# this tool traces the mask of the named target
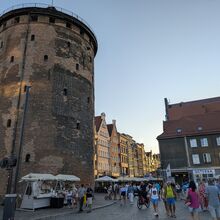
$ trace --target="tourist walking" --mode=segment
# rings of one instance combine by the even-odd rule
[[[79,212],[82,212],[83,210],[83,208],[84,196],[86,192],[86,187],[85,189],[84,184],[81,184],[80,188],[78,190],[79,204]]]
[[[176,218],[175,211],[176,210],[175,203],[176,194],[175,189],[175,185],[173,186],[169,180],[167,183],[167,186],[166,186],[164,194],[166,199],[169,212],[170,216],[171,217]]]
[[[92,211],[92,206],[93,194],[93,190],[89,184],[86,191],[87,204],[88,206],[88,212],[87,210],[88,213]]]
[[[213,220],[220,220],[220,204],[219,199],[220,193],[218,187],[214,185],[214,180],[209,179],[208,186],[207,186],[205,191],[208,201],[208,209],[210,213]]]
[[[130,203],[131,204],[135,203],[134,202],[134,190],[133,183],[130,183],[128,187],[128,188],[127,192]]]
[[[126,205],[127,195],[127,187],[123,184],[121,188],[120,189],[121,202],[120,205],[124,205],[122,204]]]
[[[206,211],[208,207],[208,203],[205,193],[205,188],[206,188],[204,180],[202,180],[199,184],[198,193],[199,191],[199,198],[200,204],[202,211]]]
[[[163,201],[165,210],[166,210],[166,215],[169,216],[170,216],[169,210],[166,198],[165,197],[165,189],[167,186],[165,182],[161,190],[161,197]]]
[[[189,212],[190,212],[192,220],[199,220],[199,214],[198,216],[200,204],[199,199],[199,195],[196,189],[196,185],[194,181],[190,181],[189,185],[189,189],[187,193],[188,203]]]
[[[154,210],[154,214],[157,218],[159,216],[158,211],[158,201],[159,199],[158,190],[155,185],[154,183],[152,187],[149,191],[149,193],[151,200],[151,201],[153,205]]]

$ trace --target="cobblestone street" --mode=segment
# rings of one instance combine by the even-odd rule
[[[104,220],[111,220],[115,219],[126,220],[147,220],[156,219],[153,214],[153,210],[152,206],[148,209],[144,206],[140,211],[136,205],[136,198],[133,205],[127,204],[124,206],[120,206],[120,201],[104,200],[104,194],[95,194],[96,199],[94,201],[94,209],[91,213],[87,213],[87,210],[81,213],[77,213],[78,209],[69,209],[65,207],[61,209],[39,209],[34,212],[32,211],[16,211],[15,220],[30,220],[28,219],[37,220],[43,219],[46,220],[90,220],[99,220],[104,218]],[[176,219],[181,220],[191,220],[186,206],[185,208],[183,201],[177,201],[176,205],[177,209],[176,214]],[[159,219],[169,220],[174,218],[167,217],[164,209],[162,201],[160,201],[159,206]],[[211,220],[210,214],[207,212],[200,212],[200,220]],[[2,209],[0,209],[0,213],[2,217]]]

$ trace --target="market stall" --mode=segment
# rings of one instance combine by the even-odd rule
[[[22,177],[21,181],[25,181],[26,183],[26,187],[25,192],[22,199],[21,208],[34,210],[38,208],[46,207],[50,206],[50,201],[52,194],[52,190],[54,182],[55,180],[56,182],[56,177],[51,174],[43,174],[31,173],[27,175],[23,177]]]

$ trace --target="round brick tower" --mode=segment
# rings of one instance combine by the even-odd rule
[[[20,191],[19,179],[29,173],[73,174],[80,177],[83,183],[93,183],[93,130],[94,108],[94,60],[97,50],[97,41],[95,35],[86,23],[77,16],[60,8],[34,4],[27,4],[5,12],[0,16],[0,159],[14,155],[18,158],[17,165],[12,170],[0,169],[0,177],[6,181],[0,181],[0,195],[10,192]]]

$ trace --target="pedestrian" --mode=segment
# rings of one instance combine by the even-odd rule
[[[165,210],[166,210],[166,215],[169,216],[170,216],[169,210],[167,202],[165,195],[165,189],[167,186],[165,182],[161,190],[161,197],[163,201]]]
[[[190,181],[189,185],[189,189],[187,193],[188,203],[188,208],[191,215],[192,220],[199,220],[199,214],[198,216],[200,204],[199,199],[199,195],[196,189],[197,189],[196,185],[194,181]]]
[[[86,195],[88,208],[87,214],[88,213],[92,211],[92,204],[93,194],[93,190],[89,184],[86,191]]]
[[[158,193],[159,199],[160,201],[160,199],[161,195],[160,197],[161,193],[161,187],[159,183],[157,182],[156,181],[155,186],[156,188]]]
[[[153,204],[154,211],[154,215],[157,217],[159,216],[158,211],[158,201],[159,199],[158,190],[155,185],[154,183],[152,187],[149,191],[149,192],[152,204]]]
[[[113,189],[114,200],[117,200],[118,186],[118,185],[119,184],[115,183],[114,182]]]
[[[68,190],[67,195],[66,193],[67,201],[68,208],[71,208],[72,204],[72,201],[73,195],[71,190]]]
[[[134,190],[133,183],[130,183],[128,187],[127,194],[128,192],[128,196],[131,206],[134,202]]]
[[[86,187],[85,189],[84,184],[81,184],[80,188],[78,190],[79,204],[79,212],[82,212],[83,210],[84,197],[86,192]]]
[[[210,179],[208,182],[208,186],[207,186],[205,191],[207,199],[208,199],[208,209],[210,213],[213,220],[220,220],[220,204],[219,200],[220,192],[217,186],[214,185],[214,180]]]
[[[121,188],[120,189],[121,202],[120,205],[124,205],[122,204],[126,205],[127,195],[127,189],[125,185],[123,184]]]
[[[205,192],[206,185],[205,187],[205,182],[203,179],[199,184],[199,188],[198,190],[199,194],[199,198],[200,204],[202,211],[206,211],[208,207],[208,203]]]
[[[170,217],[176,218],[175,211],[176,210],[175,203],[176,194],[175,189],[175,184],[174,187],[172,183],[172,186],[170,181],[168,181],[167,184],[167,186],[166,186],[164,194],[167,201],[168,208],[170,215]]]
[[[177,200],[182,198],[180,198],[180,197],[182,190],[179,184],[177,182],[175,186],[175,187],[177,198],[176,197]]]

